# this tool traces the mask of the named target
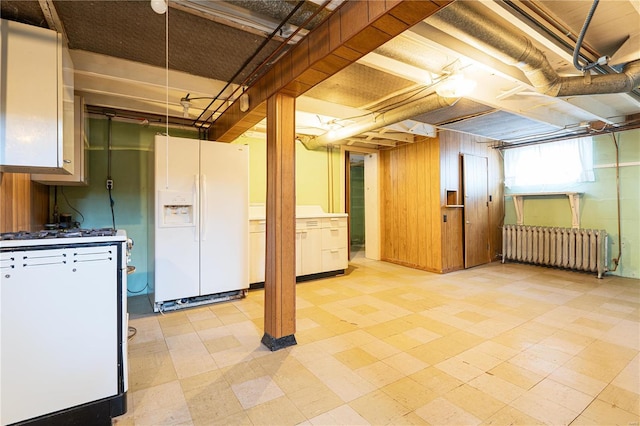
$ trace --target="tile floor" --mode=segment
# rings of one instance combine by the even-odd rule
[[[345,275],[297,284],[297,345],[272,353],[259,343],[263,332],[263,290],[252,290],[246,299],[154,315],[144,296],[130,299],[131,324],[138,332],[129,342],[129,411],[113,421],[118,425],[348,425],[419,424],[447,425],[505,424],[639,425],[640,414],[640,280],[606,277],[600,281],[593,275],[525,265],[498,263],[444,275],[434,274],[357,257]]]

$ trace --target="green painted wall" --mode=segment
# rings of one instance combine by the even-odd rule
[[[350,170],[350,214],[351,218],[350,223],[350,243],[356,245],[365,245],[365,199],[364,176],[364,156],[361,156],[362,160],[356,164],[351,163]]]
[[[609,236],[608,256],[610,268],[614,268],[609,260],[618,256],[619,247],[618,238],[616,183],[615,153],[616,149],[611,135],[602,135],[593,138],[595,182],[577,184],[554,188],[545,187],[545,191],[570,191],[583,192],[580,202],[580,215],[581,227],[587,229],[605,229]],[[619,161],[623,166],[619,168],[620,184],[620,204],[622,247],[622,255],[620,264],[617,270],[611,274],[627,277],[640,278],[640,165],[640,129],[616,134],[619,145]],[[524,225],[571,227],[571,214],[568,200],[565,196],[551,198],[527,198],[524,202]],[[509,197],[505,205],[505,224],[516,224],[516,217],[513,203]],[[505,194],[524,191],[506,189]],[[525,192],[536,192],[530,189]]]
[[[136,271],[128,276],[128,284],[129,296],[139,291],[146,292],[147,276],[147,253],[148,191],[148,163],[156,133],[166,132],[166,127],[148,126],[112,120],[112,144],[111,175],[114,182],[113,191],[115,224],[117,228],[126,230],[128,235],[134,242],[130,264],[136,266]],[[58,187],[58,205],[60,213],[71,213],[76,221],[80,222],[82,218],[69,205],[81,212],[85,219],[80,226],[84,228],[112,227],[112,222],[109,197],[106,187],[107,172],[108,120],[96,118],[89,120],[87,136],[89,144],[89,186],[81,187]],[[197,132],[192,130],[169,129],[169,133],[173,136],[197,138]],[[51,190],[52,199],[51,204],[53,209],[53,186]]]
[[[146,292],[147,276],[148,196],[149,185],[148,170],[155,134],[166,132],[166,128],[158,126],[144,126],[134,123],[112,120],[112,143],[111,176],[114,181],[113,196],[116,228],[125,229],[134,242],[130,265],[136,266],[136,271],[128,276],[129,296]],[[58,187],[58,207],[60,213],[71,213],[83,228],[112,227],[110,204],[106,187],[107,171],[108,119],[92,118],[89,122],[87,135],[89,144],[89,185],[85,187]],[[319,204],[325,211],[330,212],[330,196],[335,206],[339,206],[339,150],[308,151],[299,142],[296,147],[296,168],[297,204]],[[264,204],[266,195],[266,147],[264,139],[242,137],[235,143],[250,144],[250,202]],[[170,136],[197,138],[197,131],[190,129],[179,129],[169,128]],[[333,168],[334,194],[329,193],[329,159]],[[53,210],[54,187],[51,187],[51,205]],[[83,214],[84,220],[74,211],[71,206]]]
[[[309,151],[298,141],[296,147],[296,204],[301,205],[320,205],[325,212],[337,212],[340,205],[339,199],[340,195],[340,149],[324,149]],[[262,138],[256,138],[243,136],[237,139],[234,143],[250,145],[250,203],[266,203],[266,140]]]

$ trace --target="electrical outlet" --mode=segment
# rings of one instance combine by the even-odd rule
[[[106,182],[106,188],[109,190],[113,189],[113,180],[111,179],[107,179]]]

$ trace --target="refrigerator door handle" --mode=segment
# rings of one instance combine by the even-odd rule
[[[194,219],[195,226],[194,229],[194,241],[199,241],[200,227],[199,222],[200,224],[199,209],[194,207],[193,212],[194,216],[196,216]],[[194,177],[193,189],[194,197],[194,202],[199,203],[200,198],[199,197],[200,193],[199,180],[199,175],[195,174]],[[200,204],[196,204],[197,207]]]
[[[206,175],[202,173],[201,178],[201,200],[200,198],[201,206],[201,216],[202,220],[200,222],[200,236],[202,241],[206,241],[206,236],[207,228],[206,228],[208,204],[207,195],[207,182]]]

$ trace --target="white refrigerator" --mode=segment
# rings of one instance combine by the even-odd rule
[[[165,310],[167,306],[187,305],[204,301],[206,296],[248,289],[249,223],[248,219],[249,197],[249,146],[158,135],[155,138],[154,163],[154,233],[150,232],[149,257],[150,294],[155,311]]]

